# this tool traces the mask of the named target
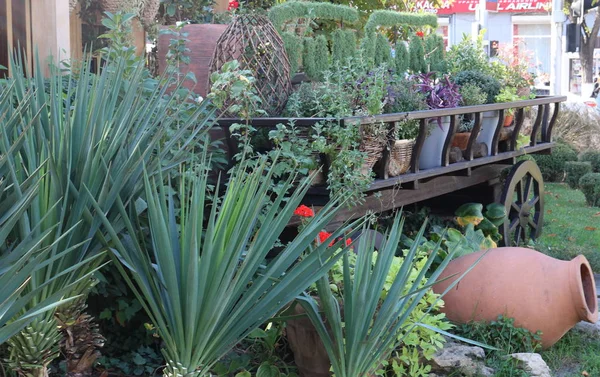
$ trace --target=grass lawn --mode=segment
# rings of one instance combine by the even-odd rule
[[[600,208],[587,206],[584,195],[578,190],[572,190],[567,184],[546,183],[544,225],[542,237],[536,242],[535,248],[555,258],[569,260],[580,254],[584,254],[589,261],[595,273],[600,273]],[[587,376],[600,376],[600,339],[577,331],[571,330],[557,343],[549,349],[540,353],[556,377]]]
[[[594,272],[600,273],[600,208],[587,206],[584,195],[578,190],[573,190],[565,184],[547,183],[546,186],[544,224],[542,236],[536,243],[535,248],[539,251],[559,259],[569,260],[580,254],[584,254],[589,261]]]

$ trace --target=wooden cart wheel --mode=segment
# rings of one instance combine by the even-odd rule
[[[540,236],[543,224],[544,196],[544,185],[542,175],[537,165],[534,161],[526,160],[518,163],[513,167],[507,179],[502,193],[501,202],[505,206],[508,216],[502,227],[503,244],[506,246],[517,246],[530,239],[535,239]]]

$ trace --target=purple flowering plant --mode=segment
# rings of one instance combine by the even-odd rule
[[[429,109],[441,109],[458,107],[462,99],[462,97],[459,92],[459,85],[453,83],[447,75],[437,81],[434,72],[420,74],[415,75],[411,78],[416,82],[417,91],[425,95],[426,102]],[[442,128],[440,116],[436,119],[440,128]]]

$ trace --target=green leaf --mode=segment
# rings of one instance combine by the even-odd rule
[[[145,365],[147,361],[146,360],[144,357],[139,354],[140,353],[135,352],[133,357],[132,360],[136,365]]]
[[[280,377],[280,372],[278,368],[268,362],[263,362],[260,367],[259,367],[257,372],[256,377]]]
[[[236,374],[235,377],[251,377],[251,373],[245,370],[243,371],[242,371]]]
[[[167,7],[167,14],[172,17],[175,15],[176,10],[176,6],[173,4],[169,4]]]
[[[265,338],[267,337],[267,333],[263,330],[259,328],[257,328],[248,334],[249,339],[250,338]]]
[[[468,224],[478,225],[484,218],[482,213],[483,205],[479,203],[467,203],[462,205],[457,209],[455,213],[457,217],[457,221],[461,226],[465,226]]]

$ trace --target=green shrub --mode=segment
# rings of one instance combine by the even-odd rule
[[[566,144],[557,144],[552,150],[552,154],[548,155],[534,155],[535,160],[541,171],[544,180],[550,182],[559,182],[563,180],[565,173],[565,163],[569,161],[577,161],[577,152],[570,146]]]
[[[571,188],[576,189],[579,187],[579,181],[581,177],[593,171],[590,162],[584,161],[583,162],[577,161],[569,161],[565,163],[566,181]]]
[[[440,35],[435,33],[431,33],[425,40],[425,51],[428,56],[426,62],[429,68],[429,71],[445,72],[447,67],[445,59],[445,53],[443,37]]]
[[[332,34],[332,62],[339,62],[344,63],[348,58],[354,57],[356,50],[356,38],[355,34],[353,30],[348,30],[336,29]]]
[[[311,37],[305,37],[303,43],[303,50],[302,59],[303,71],[308,77],[312,79],[317,77],[317,73],[315,65],[315,40]]]
[[[465,106],[469,106],[480,105],[486,103],[487,99],[487,94],[477,85],[472,83],[468,83],[460,87],[459,92],[461,95],[462,100],[461,105]]]
[[[600,206],[600,173],[588,173],[581,177],[579,184],[579,188],[584,194],[586,198],[587,203],[591,206]]]
[[[318,80],[322,80],[324,72],[329,69],[330,65],[329,58],[330,56],[327,39],[322,35],[315,38],[314,58],[314,62],[315,74],[314,78]]]
[[[390,65],[392,59],[391,54],[391,50],[389,42],[387,38],[381,33],[377,33],[375,41],[375,51],[374,58],[375,66],[378,67],[384,64],[388,66]]]
[[[585,151],[580,155],[579,160],[582,161],[586,162],[590,162],[592,169],[593,172],[600,173],[600,151],[588,150],[589,151]]]
[[[466,70],[458,73],[453,77],[455,84],[462,86],[468,84],[473,84],[479,87],[487,96],[486,103],[495,103],[495,97],[500,93],[501,85],[499,81],[490,75],[479,71],[470,70]]]
[[[289,32],[285,32],[281,34],[284,45],[287,54],[289,59],[290,65],[290,73],[293,74],[297,73],[301,60],[302,56],[303,46],[301,38],[294,34]]]
[[[268,12],[268,18],[272,21],[276,28],[280,30],[287,21],[298,19],[312,18],[316,19],[341,21],[353,23],[359,20],[359,12],[354,8],[347,5],[335,4],[324,2],[298,1],[289,1],[271,7]]]
[[[396,70],[398,73],[402,73],[408,70],[409,66],[409,53],[405,43],[402,41],[396,42],[395,55],[395,60]]]
[[[409,52],[410,62],[409,66],[413,73],[423,72],[427,72],[427,68],[425,60],[424,51],[424,46],[422,38],[416,35],[415,35],[410,39]]]

